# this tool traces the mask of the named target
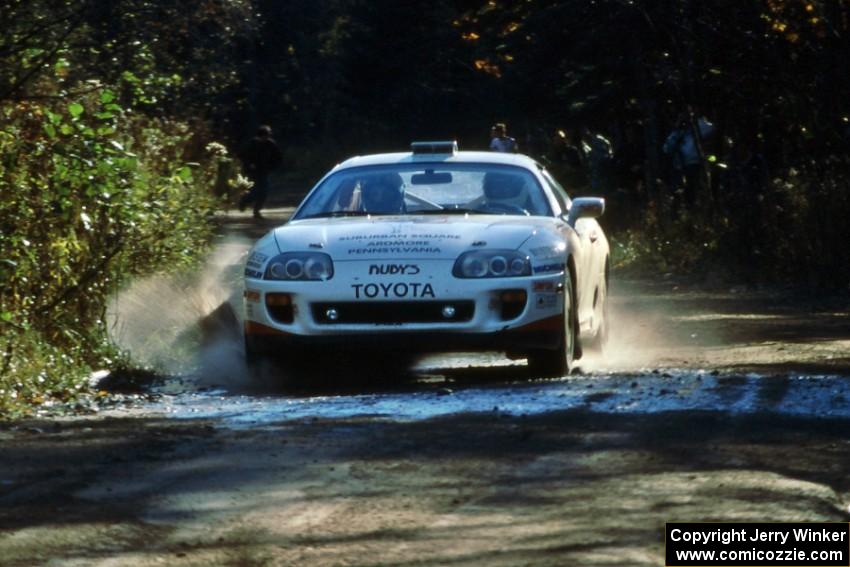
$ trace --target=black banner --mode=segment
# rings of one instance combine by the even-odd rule
[[[665,565],[669,567],[711,567],[716,566],[739,567],[776,567],[780,566],[817,567],[850,567],[850,523],[824,522],[820,523],[667,523],[665,537]]]

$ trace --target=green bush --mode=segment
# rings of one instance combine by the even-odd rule
[[[116,354],[108,341],[104,321],[107,298],[131,277],[185,267],[198,259],[211,234],[210,219],[216,204],[210,190],[217,177],[220,163],[228,158],[222,145],[214,145],[201,162],[187,162],[187,152],[197,144],[188,125],[152,118],[121,105],[112,89],[90,83],[79,95],[0,103],[0,276],[0,328],[0,416],[25,403],[39,403],[53,398],[66,399],[83,387],[90,368],[114,365]]]

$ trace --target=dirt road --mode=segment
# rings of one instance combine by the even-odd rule
[[[559,380],[538,380],[521,366],[486,356],[435,357],[394,381],[318,389],[251,389],[229,355],[235,345],[219,341],[209,343],[200,375],[171,379],[153,389],[153,401],[134,403],[93,416],[0,424],[0,565],[113,566],[188,565],[662,565],[664,521],[721,521],[850,520],[850,318],[845,304],[735,288],[706,291],[661,277],[654,281],[617,281],[614,291],[615,332],[609,357],[583,361],[578,372]]]

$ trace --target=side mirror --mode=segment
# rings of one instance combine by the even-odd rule
[[[571,206],[568,214],[567,221],[571,226],[575,226],[576,221],[581,218],[598,218],[604,213],[605,207],[605,201],[603,198],[591,197],[583,197],[572,200]]]

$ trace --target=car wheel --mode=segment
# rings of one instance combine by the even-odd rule
[[[610,331],[610,320],[608,296],[608,284],[606,278],[600,287],[599,292],[599,300],[601,303],[597,308],[601,320],[598,326],[596,333],[590,341],[587,346],[590,351],[599,354],[604,354],[609,341]]]
[[[575,304],[572,284],[569,272],[567,271],[564,284],[564,308],[562,314],[562,330],[560,334],[558,347],[553,350],[537,350],[529,352],[527,357],[530,371],[537,376],[546,377],[560,377],[569,374],[575,354],[576,348],[575,340],[576,336],[575,325],[576,316],[575,311]]]

